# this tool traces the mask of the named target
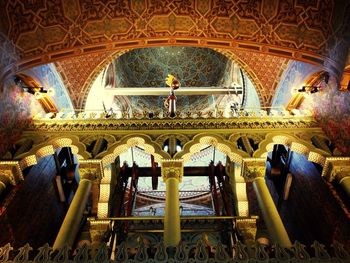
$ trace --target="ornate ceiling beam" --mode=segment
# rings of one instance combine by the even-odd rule
[[[111,96],[116,96],[120,95],[125,96],[152,96],[169,95],[170,88],[154,87],[144,87],[146,88],[138,87],[127,87],[121,88],[106,88],[105,91],[106,95]],[[210,87],[182,87],[175,91],[176,95],[202,95],[225,94],[236,94],[234,93],[242,94],[242,87],[232,88]]]

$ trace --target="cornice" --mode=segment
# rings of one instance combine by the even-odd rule
[[[311,117],[277,117],[267,116],[265,117],[246,117],[224,118],[205,118],[201,117],[195,118],[164,118],[150,119],[144,118],[136,119],[83,119],[61,120],[57,119],[37,120],[33,121],[26,130],[26,132],[63,132],[67,131],[72,132],[108,130],[111,131],[116,130],[120,131],[145,130],[198,130],[203,129],[207,130],[224,129],[256,129],[300,129],[319,128],[317,121]]]

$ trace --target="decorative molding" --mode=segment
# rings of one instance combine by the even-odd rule
[[[168,118],[157,118],[151,119],[147,118],[139,119],[82,119],[62,120],[58,119],[34,120],[27,129],[27,131],[46,132],[82,131],[113,130],[123,131],[130,130],[152,130],[156,129],[161,130],[186,130],[209,129],[281,129],[315,128],[319,127],[317,122],[311,117],[299,117],[295,116],[285,117],[275,117],[271,116],[261,117],[247,117],[217,118]]]

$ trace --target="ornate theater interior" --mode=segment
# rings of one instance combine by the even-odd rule
[[[0,8],[0,262],[74,262],[350,262],[350,0],[67,0],[1,0]]]

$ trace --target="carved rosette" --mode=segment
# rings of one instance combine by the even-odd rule
[[[175,178],[179,180],[180,183],[182,180],[183,175],[184,171],[184,166],[182,158],[181,160],[166,160],[162,161],[161,168],[161,174],[163,178],[164,182],[169,178]]]
[[[246,182],[251,182],[255,180],[256,178],[265,176],[266,168],[266,160],[263,158],[245,158],[247,159],[243,159],[242,166],[241,174],[243,178],[244,178]]]

